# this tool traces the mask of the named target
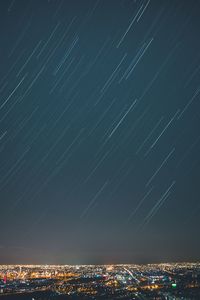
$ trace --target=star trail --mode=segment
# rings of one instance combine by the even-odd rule
[[[0,5],[0,195],[1,202],[0,213],[1,238],[0,243],[0,263],[120,263],[157,262],[169,260],[195,260],[199,258],[200,242],[197,237],[200,224],[199,186],[200,160],[200,82],[200,1],[114,0],[40,0],[1,0]]]

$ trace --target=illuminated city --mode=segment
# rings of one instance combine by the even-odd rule
[[[200,0],[0,0],[0,300],[200,300]]]
[[[132,264],[108,265],[12,265],[0,265],[0,299],[80,299],[125,299],[129,300],[134,299],[153,299],[158,300],[181,299],[200,299],[200,263],[165,263],[161,264],[136,265]]]

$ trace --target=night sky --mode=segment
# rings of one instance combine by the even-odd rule
[[[200,225],[200,67],[200,1],[136,0],[0,0],[0,218],[0,263],[60,263],[64,264],[95,263],[136,263],[198,260],[200,251],[199,229]]]

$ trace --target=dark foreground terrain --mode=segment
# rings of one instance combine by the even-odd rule
[[[112,295],[106,296],[107,295],[101,296],[86,296],[80,295],[82,296],[70,295],[59,295],[54,292],[49,291],[39,292],[24,293],[8,295],[0,295],[0,300],[34,300],[89,300],[105,300],[118,299],[125,300],[138,299],[167,300],[199,300],[200,298],[200,289],[194,291],[194,290],[189,289],[182,292],[181,291],[174,293],[163,293],[165,294],[160,293],[160,295],[156,295],[150,292],[136,295],[122,296],[110,296]]]

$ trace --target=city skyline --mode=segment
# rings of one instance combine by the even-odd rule
[[[84,299],[86,300],[93,299],[99,300],[118,299],[128,300],[133,299],[157,299],[161,300],[172,299],[181,299],[184,295],[184,299],[193,300],[199,299],[199,295],[200,263],[167,263],[163,264],[158,264],[138,265],[134,264],[108,265],[90,265],[84,266],[56,265],[39,265],[35,266],[22,265],[0,266],[0,297],[7,300],[14,299],[24,299],[29,300],[38,299],[56,299],[69,299],[73,300]]]

